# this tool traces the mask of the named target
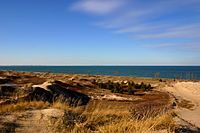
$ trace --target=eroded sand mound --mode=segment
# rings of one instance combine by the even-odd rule
[[[172,92],[178,96],[183,97],[185,99],[192,100],[192,101],[197,103],[197,105],[200,101],[200,82],[179,82],[173,85],[175,86],[172,87],[167,87],[167,90],[171,92]]]
[[[40,85],[34,85],[33,87],[33,91],[27,95],[29,96],[25,97],[30,100],[41,100],[45,101],[52,102],[59,100],[59,102],[68,102],[69,104],[73,104],[73,106],[81,105],[85,104],[89,101],[89,97],[87,95],[77,92],[73,91],[69,89],[68,90],[68,85],[63,83],[59,81],[48,81]]]
[[[24,89],[25,88],[13,86],[8,85],[0,84],[0,96],[2,96],[2,98],[0,100],[0,106],[5,105],[13,103],[28,101],[42,101],[51,103],[56,102],[66,103],[72,106],[76,106],[85,105],[89,102],[90,98],[87,94],[83,94],[83,93],[72,90],[75,89],[76,91],[76,86],[72,86],[69,84],[64,83],[59,81],[54,81],[50,80],[52,81],[47,81],[42,84],[38,85],[34,85],[31,87],[26,89],[25,93],[20,95],[21,94],[17,95],[14,92],[15,90],[20,92],[20,91]]]

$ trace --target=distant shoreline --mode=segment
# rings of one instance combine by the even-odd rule
[[[61,76],[68,75],[80,77],[78,76],[82,77],[87,76],[91,77],[89,76],[93,77],[94,76],[99,78],[103,77],[101,78],[107,77],[113,79],[119,78],[122,79],[120,78],[125,79],[133,79],[144,80],[149,81],[154,80],[158,81],[157,80],[161,82],[172,81],[195,81],[193,82],[198,81],[196,82],[200,81],[200,80],[196,80],[182,79],[169,78],[153,77],[141,77],[125,76],[121,76],[105,75],[100,75],[88,74],[72,73],[62,73],[46,72],[38,72],[34,71],[36,72],[25,71],[21,71],[5,70],[0,70],[0,73],[7,73],[7,72],[11,74],[12,76],[13,74],[16,75],[14,74],[18,75],[29,74],[27,75],[32,74],[30,75],[34,74],[33,75],[41,74],[56,75],[63,75]]]
[[[29,66],[34,67],[40,66],[39,67],[41,66],[48,67],[86,67],[84,66],[89,67],[87,66],[92,67],[105,67],[103,66],[108,67],[200,67],[200,65],[114,65],[110,64],[112,65],[0,65],[0,67],[8,67],[12,66],[10,67],[15,66],[19,67],[23,66],[22,67],[24,66],[31,67]]]
[[[193,80],[200,80],[200,66],[0,66],[0,71],[8,71],[29,72],[47,72],[54,73],[75,74],[83,74],[94,75],[113,76],[122,76],[135,77],[156,78],[168,78],[172,79]]]

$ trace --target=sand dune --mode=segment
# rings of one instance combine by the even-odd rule
[[[194,105],[195,105],[193,109],[179,108],[177,109],[180,116],[180,117],[194,125],[198,127],[200,127],[200,82],[178,82],[171,86],[167,86],[162,89],[166,91],[167,91],[172,94],[178,99],[183,99],[191,101]]]

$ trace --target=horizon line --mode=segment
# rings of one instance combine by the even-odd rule
[[[0,65],[1,67],[5,66],[5,67],[7,66],[200,66],[200,64],[192,64],[188,65],[180,64],[144,64],[146,65],[142,64],[136,64],[138,65],[134,64],[134,65],[133,64],[127,65],[129,64],[101,64],[97,65],[93,64],[85,65],[87,64],[80,64],[76,65],[78,64],[63,65],[55,64],[57,65],[47,64],[16,64],[18,65],[14,64],[7,64],[3,65]]]

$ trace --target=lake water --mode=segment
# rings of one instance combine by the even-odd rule
[[[82,74],[101,75],[119,76],[123,76],[142,77],[146,77],[169,78],[188,79],[193,79],[200,80],[200,66],[0,66],[0,70],[10,70],[19,71],[38,72],[48,72],[59,73],[78,74]]]

